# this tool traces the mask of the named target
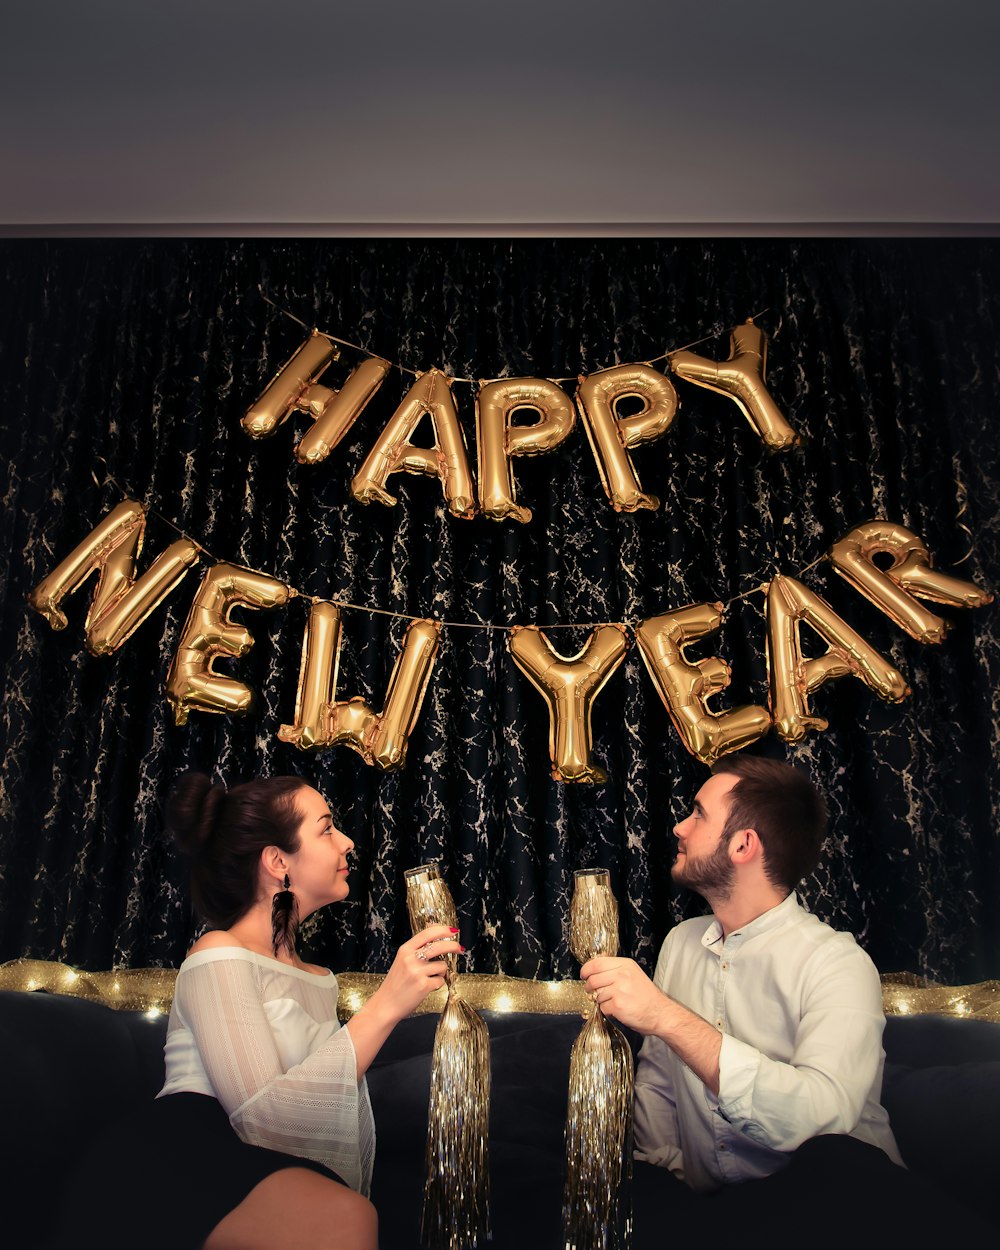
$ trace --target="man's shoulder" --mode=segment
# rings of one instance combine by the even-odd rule
[[[798,944],[806,944],[812,952],[807,962],[814,968],[827,967],[834,963],[846,970],[852,967],[857,971],[878,977],[878,973],[871,958],[850,932],[838,929],[810,912],[801,909],[793,930],[794,941]]]

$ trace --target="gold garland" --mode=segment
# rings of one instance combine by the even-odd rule
[[[41,990],[88,999],[116,1009],[168,1013],[172,1000],[176,970],[168,968],[124,969],[90,973],[53,961],[19,959],[0,964],[0,990],[34,991]],[[883,1008],[887,1017],[929,1014],[1000,1022],[1000,980],[989,980],[970,985],[944,986],[907,972],[882,975]],[[590,1005],[582,981],[544,981],[510,977],[500,974],[464,974],[461,981],[463,998],[476,1010],[541,1014],[582,1014]],[[376,990],[383,979],[380,974],[345,972],[337,975],[340,989],[339,1014],[346,1022]],[[441,1013],[447,997],[443,988],[428,996],[417,1010],[418,1014]]]

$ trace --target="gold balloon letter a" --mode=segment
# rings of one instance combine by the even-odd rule
[[[724,362],[716,362],[685,350],[672,353],[669,357],[670,367],[677,376],[710,390],[730,395],[767,446],[776,450],[785,450],[799,441],[768,392],[765,382],[767,335],[749,320],[731,331],[731,350],[729,359]]]
[[[928,644],[941,642],[950,624],[918,603],[917,598],[957,608],[973,608],[992,603],[993,595],[970,582],[933,569],[930,554],[921,540],[902,526],[883,519],[878,519],[860,525],[833,544],[829,554],[834,567],[843,578],[915,639]],[[892,565],[883,571],[873,563],[877,553],[891,554]]]
[[[542,631],[534,626],[514,628],[509,639],[509,649],[517,665],[542,695],[548,705],[550,721],[549,748],[554,780],[566,782],[605,782],[608,774],[591,762],[592,735],[591,707],[598,694],[625,656],[629,642],[624,627],[615,623],[594,628],[584,648],[574,657],[563,657],[555,651]]]
[[[637,627],[636,636],[641,655],[685,748],[709,766],[723,755],[742,748],[761,737],[770,727],[771,719],[766,709],[753,705],[745,705],[726,712],[714,713],[706,705],[706,700],[729,685],[731,674],[730,666],[717,656],[691,662],[684,653],[684,646],[718,629],[722,620],[722,604],[690,605],[646,620]]]
[[[388,362],[375,357],[364,360],[350,375],[340,391],[318,384],[316,380],[331,362],[339,360],[340,351],[329,338],[314,332],[274,377],[259,399],[250,407],[242,421],[243,428],[252,438],[261,439],[272,435],[294,410],[303,411],[313,418],[315,424],[305,434],[296,448],[296,457],[302,463],[318,463],[325,459],[345,435],[384,379],[390,367]]]
[[[770,676],[772,709],[776,731],[785,741],[801,741],[810,730],[826,730],[828,721],[810,714],[807,697],[828,680],[850,675],[859,678],[880,697],[890,702],[901,702],[911,692],[902,675],[842,619],[823,599],[794,579],[778,574],[770,583],[767,600],[768,633],[767,646]],[[801,650],[799,632],[801,623],[806,623],[831,645],[819,658],[806,659]]]
[[[384,489],[389,475],[402,471],[439,477],[449,510],[458,517],[471,518],[476,512],[475,495],[464,440],[451,389],[451,380],[438,370],[433,369],[419,377],[407,393],[360,468],[351,485],[352,495],[361,503],[379,502],[392,507],[397,500]],[[425,415],[430,415],[437,444],[429,449],[414,446],[407,441]]]
[[[29,605],[44,616],[54,630],[65,629],[68,620],[59,606],[65,596],[78,588],[96,570],[100,576],[85,623],[86,646],[94,655],[104,655],[113,652],[125,641],[186,574],[189,567],[198,561],[199,547],[187,537],[171,544],[139,579],[135,578],[136,562],[143,546],[145,515],[141,503],[127,499],[115,507],[91,533],[29,594]]]
[[[253,705],[253,691],[243,683],[216,673],[212,666],[215,659],[241,657],[251,649],[254,641],[249,631],[231,621],[230,612],[239,605],[260,609],[283,606],[295,592],[267,575],[226,563],[218,563],[207,571],[193,601],[168,674],[166,693],[173,710],[176,724],[185,725],[191,711],[243,714]]]
[[[280,726],[277,737],[303,750],[319,750],[343,744],[358,752],[368,764],[389,772],[404,766],[409,737],[418,717],[434,664],[441,624],[428,620],[414,620],[406,630],[403,647],[394,667],[381,714],[376,714],[361,697],[336,702],[336,692],[342,629],[340,609],[329,602],[313,603],[305,631],[294,724]]]

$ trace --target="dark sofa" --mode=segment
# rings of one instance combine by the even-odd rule
[[[61,993],[0,991],[0,1116],[4,1244],[21,1247],[36,1246],[50,1223],[61,1177],[97,1131],[156,1093],[162,1084],[165,1014],[117,1009]],[[887,1064],[883,1099],[908,1167],[945,1189],[957,1205],[980,1212],[1000,1231],[996,1194],[1000,1113],[1000,1022],[927,1015],[889,1016],[885,1036]],[[569,1050],[581,1026],[580,1015],[484,1011],[492,1037],[492,1085],[490,1150],[494,1250],[554,1250],[561,1246],[560,1225],[564,1128]],[[372,1198],[379,1210],[381,1250],[418,1250],[430,1059],[436,1015],[411,1017],[397,1028],[368,1073],[379,1138]],[[93,1196],[95,1202],[113,1201],[114,1177],[109,1176],[107,1193]]]

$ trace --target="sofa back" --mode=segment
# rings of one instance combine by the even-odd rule
[[[41,992],[0,991],[0,1159],[5,1190],[17,1200],[5,1210],[21,1224],[22,1244],[30,1246],[45,1223],[60,1176],[93,1134],[162,1088],[166,1015],[114,1009],[79,998]],[[916,1015],[888,1018],[885,1038],[887,1058],[883,1098],[903,1157],[911,1168],[936,1180],[995,1221],[996,1124],[1000,1123],[1000,1022]],[[558,1244],[558,1203],[551,1200],[561,1192],[569,1052],[582,1024],[580,1015],[482,1012],[491,1034],[491,1169],[516,1168],[523,1179],[521,1212],[494,1210],[496,1244],[519,1244],[504,1234],[504,1220],[520,1219],[535,1194],[539,1221],[552,1223],[552,1244]],[[394,1218],[419,1207],[433,1039],[437,1016],[424,1014],[400,1023],[367,1073],[378,1135],[374,1200],[391,1193],[394,1201],[381,1207],[386,1246]],[[634,1048],[641,1039],[629,1033]]]

